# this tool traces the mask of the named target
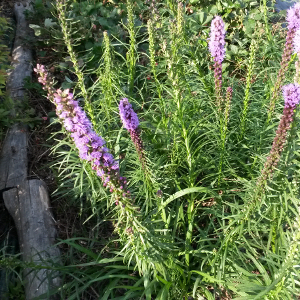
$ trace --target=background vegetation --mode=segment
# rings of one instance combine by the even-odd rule
[[[184,3],[173,1],[71,1],[48,3],[36,0],[34,14],[27,14],[36,36],[35,40],[37,63],[45,63],[57,81],[55,88],[72,89],[91,120],[95,131],[104,138],[110,151],[119,162],[121,175],[127,178],[128,188],[133,196],[132,203],[124,207],[117,204],[115,196],[106,189],[89,164],[79,158],[78,151],[66,130],[58,125],[58,117],[50,110],[48,116],[52,124],[53,156],[52,168],[57,177],[56,201],[68,201],[79,215],[80,231],[59,242],[63,255],[63,266],[58,266],[65,284],[57,291],[62,299],[295,299],[299,294],[299,149],[299,115],[297,111],[279,164],[263,192],[257,195],[257,183],[271,147],[283,108],[283,97],[279,95],[271,120],[268,116],[269,105],[280,65],[287,29],[282,27],[283,17],[274,13],[272,3],[264,1],[191,1]],[[213,61],[207,48],[211,22],[215,15],[221,15],[226,25],[226,56],[223,65],[223,95],[229,86],[233,89],[231,102],[220,113],[216,104]],[[122,126],[119,116],[119,102],[124,97],[128,98],[139,118],[146,163],[141,161],[128,132]],[[282,84],[294,82],[296,55],[293,55]],[[28,83],[31,91],[39,89],[32,83]]]

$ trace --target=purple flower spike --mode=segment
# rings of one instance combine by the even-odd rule
[[[222,63],[224,59],[225,55],[225,24],[220,16],[216,16],[212,21],[211,25],[211,29],[209,41],[209,50],[211,54],[214,59],[214,68],[215,86],[215,90],[217,102],[216,104],[219,112],[221,112],[222,104],[223,100],[222,95]]]
[[[285,106],[288,107],[293,108],[293,109],[299,104],[300,100],[300,85],[298,84],[288,84],[283,87],[283,96],[285,100]]]
[[[274,169],[276,168],[280,159],[283,150],[286,143],[287,135],[293,121],[296,106],[300,103],[300,84],[288,84],[283,87],[283,95],[285,102],[284,108],[276,134],[275,139],[274,137],[272,148],[262,171],[259,179],[257,185],[258,188],[263,190],[267,182],[267,180],[272,178]]]
[[[282,57],[281,65],[274,88],[271,99],[270,100],[268,116],[267,123],[271,122],[273,112],[275,108],[276,104],[276,100],[278,96],[284,80],[293,51],[293,47],[297,53],[300,49],[300,41],[299,34],[295,34],[300,28],[300,3],[296,3],[294,6],[287,11],[287,18],[286,18],[288,25],[288,29],[285,46]]]
[[[120,101],[119,108],[120,117],[124,126],[127,130],[135,130],[139,125],[139,120],[137,115],[132,108],[132,105],[129,103],[127,98],[124,98]]]
[[[119,108],[120,117],[124,126],[129,132],[132,140],[135,146],[137,152],[139,156],[139,159],[141,163],[144,170],[146,170],[146,162],[143,144],[138,126],[139,126],[139,120],[137,115],[132,108],[132,105],[129,103],[127,98],[124,98],[120,101]]]
[[[55,90],[53,87],[53,81],[46,70],[44,66],[38,64],[34,71],[40,74],[39,80],[44,86],[43,88],[48,91],[48,97],[56,106],[56,113],[62,123],[69,132],[79,152],[80,158],[89,162],[92,168],[102,180],[104,186],[121,198],[123,191],[128,192],[125,177],[122,185],[120,184],[119,163],[114,158],[107,147],[105,147],[105,140],[94,131],[91,123],[82,108],[79,106],[78,101],[73,98],[73,93],[69,93],[69,88],[63,91],[59,89]],[[138,125],[138,121],[137,116],[133,113],[131,119]],[[117,191],[122,187],[122,192]],[[131,198],[128,195],[127,199]]]
[[[216,16],[213,20],[211,24],[211,29],[209,43],[209,50],[215,62],[222,63],[224,59],[225,55],[225,25],[221,17],[220,16]]]
[[[288,29],[291,30],[293,29],[296,30],[300,28],[300,3],[297,3],[287,11],[287,15]]]
[[[300,30],[299,28],[296,32],[294,39],[294,49],[295,53],[299,53],[300,51]]]

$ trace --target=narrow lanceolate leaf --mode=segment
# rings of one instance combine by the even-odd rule
[[[183,190],[177,192],[171,196],[165,201],[163,202],[159,208],[159,211],[166,207],[169,204],[176,199],[191,193],[203,193],[212,195],[216,195],[213,191],[207,188],[203,187],[193,187],[191,188],[187,188]],[[203,200],[205,200],[204,198]]]

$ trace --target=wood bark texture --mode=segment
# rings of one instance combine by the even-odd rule
[[[12,60],[11,64],[12,68],[8,73],[8,78],[6,86],[9,92],[10,96],[14,101],[15,106],[19,105],[18,101],[23,102],[25,94],[24,83],[24,78],[29,76],[31,79],[32,75],[32,53],[29,40],[31,33],[24,15],[25,10],[32,10],[32,7],[28,3],[26,4],[16,3],[14,7],[14,13],[16,17],[17,23],[16,32],[13,51],[12,54]]]
[[[45,294],[44,299],[57,299],[51,293],[51,289],[56,288],[60,286],[60,280],[57,272],[49,269],[43,269],[43,267],[48,267],[59,264],[59,258],[60,254],[58,248],[54,247],[56,235],[55,222],[50,210],[50,204],[46,184],[40,180],[26,180],[17,186],[3,193],[4,202],[9,212],[13,218],[17,229],[20,248],[23,261],[27,264],[34,264],[33,268],[28,268],[24,271],[26,300],[30,300]]]
[[[22,113],[22,104],[25,98],[24,79],[27,75],[31,77],[32,71],[32,51],[24,42],[24,38],[30,36],[30,31],[24,15],[25,10],[32,10],[31,6],[28,4],[19,4],[15,3],[14,10],[17,22],[16,33],[12,55],[12,68],[9,72],[6,86],[14,107],[11,112],[12,117],[16,117],[17,113]],[[28,127],[22,124],[15,124],[8,132],[4,141],[2,151],[0,157],[0,190],[16,186],[18,182],[26,179],[27,175],[27,153]]]
[[[1,153],[0,158],[0,190],[17,186],[17,184],[27,179],[27,167],[28,163],[27,154],[27,137],[28,133],[25,126],[21,124],[15,124],[8,132],[5,139]]]

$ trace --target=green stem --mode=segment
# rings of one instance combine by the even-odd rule
[[[136,63],[136,59],[135,55],[136,51],[136,41],[134,27],[134,20],[133,5],[132,0],[127,0],[127,9],[128,25],[128,29],[130,40],[130,46],[129,50],[126,55],[129,72],[128,82],[129,88],[129,93],[132,97],[134,86],[135,71]]]
[[[73,47],[73,42],[72,44],[70,29],[68,29],[68,25],[67,20],[65,13],[66,5],[64,1],[57,1],[56,3],[57,5],[59,20],[63,34],[63,38],[65,43],[67,47],[68,52],[75,71],[74,72],[78,79],[78,83],[77,83],[81,91],[81,93],[85,101],[85,108],[87,111],[91,119],[91,121],[94,127],[96,126],[96,118],[93,111],[91,100],[87,92],[84,81],[84,76],[79,66],[76,54]]]
[[[244,105],[242,113],[241,121],[240,126],[240,140],[244,138],[245,130],[245,125],[247,117],[248,108],[249,102],[250,89],[251,85],[251,81],[253,73],[255,56],[256,47],[256,43],[255,39],[253,39],[250,46],[250,53],[249,66],[246,81],[246,86],[244,99],[243,103]]]

